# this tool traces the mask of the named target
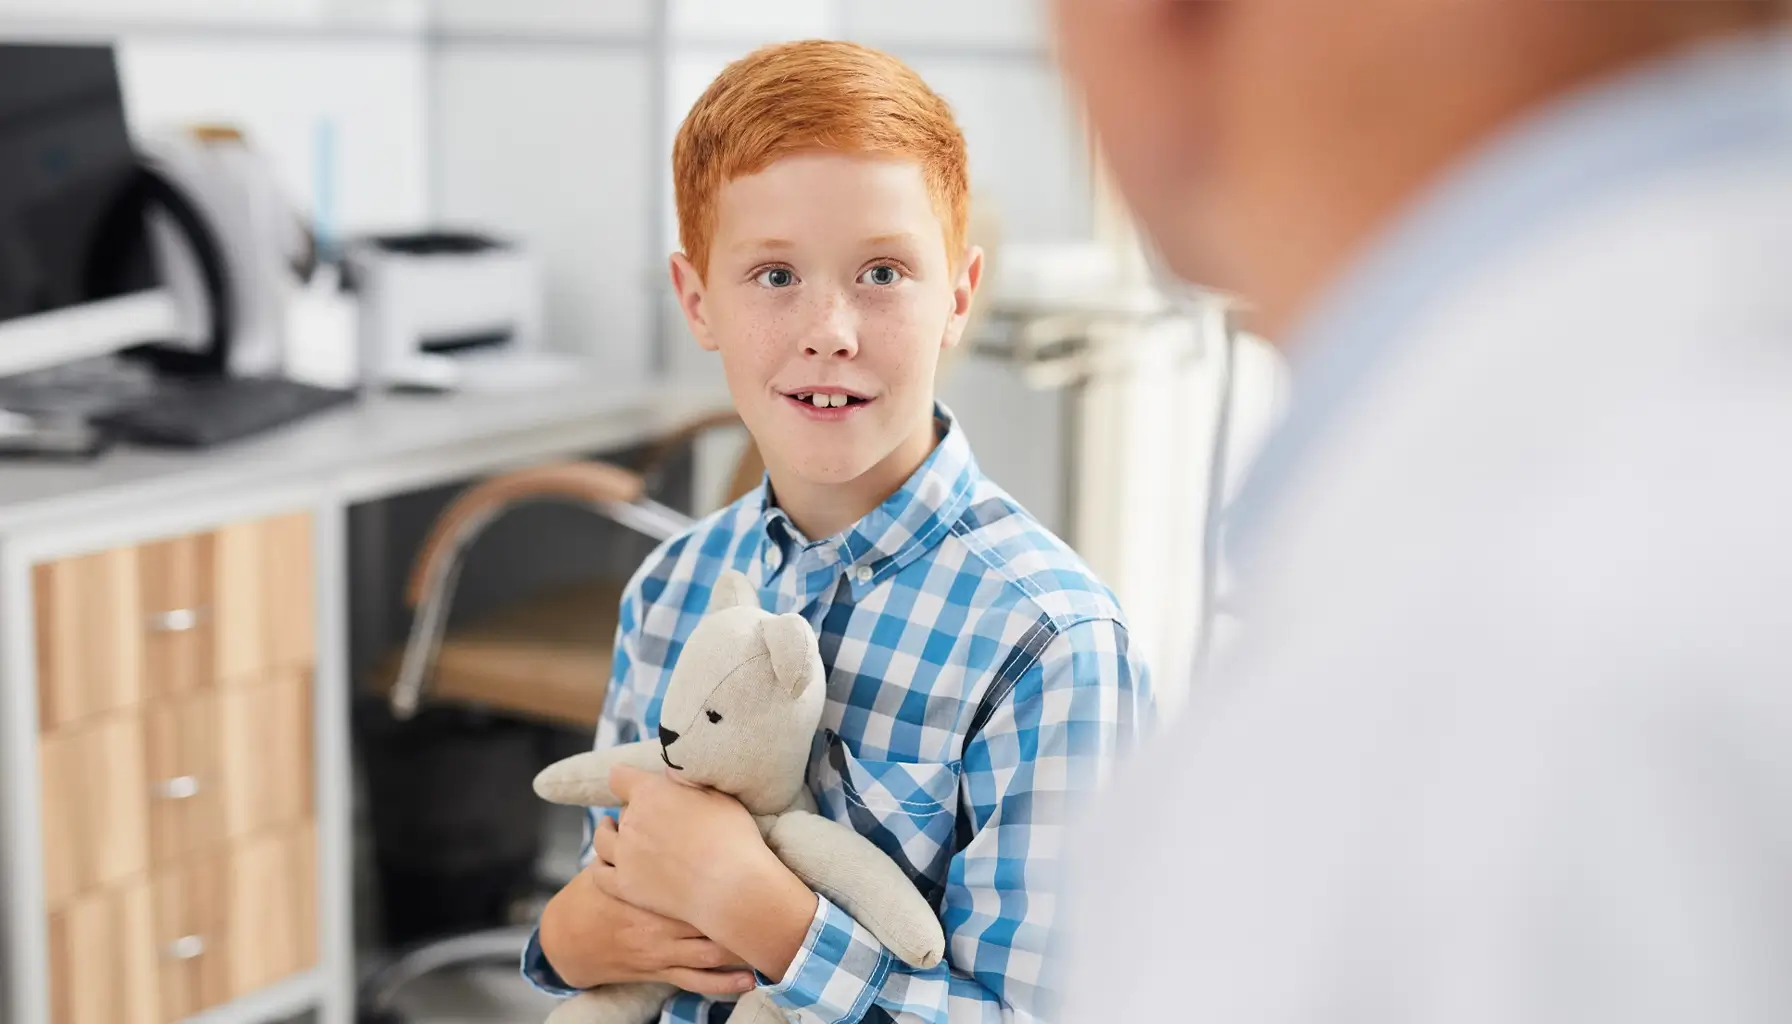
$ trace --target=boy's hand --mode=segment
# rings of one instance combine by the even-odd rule
[[[614,862],[617,831],[614,820],[603,818],[593,838],[593,862],[554,897],[542,917],[540,931],[543,951],[563,980],[576,989],[621,982],[648,981],[670,983],[684,990],[709,995],[739,994],[751,989],[755,980],[744,962],[688,924],[630,905],[618,892]]]
[[[750,813],[733,797],[684,783],[662,772],[646,772],[620,765],[611,771],[611,789],[625,801],[615,859],[620,894],[632,904],[665,916],[701,925],[734,888],[750,880],[759,862],[771,855]]]
[[[620,765],[611,771],[611,789],[626,802],[615,847],[618,890],[627,901],[671,918],[689,921],[772,979],[781,979],[802,945],[817,907],[817,896],[770,851],[750,813],[733,797],[684,783],[666,773],[652,773]]]

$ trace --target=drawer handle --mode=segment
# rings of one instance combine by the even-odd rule
[[[205,610],[200,608],[185,608],[171,610],[150,616],[149,627],[153,632],[164,633],[176,633],[193,631],[205,620]]]
[[[179,938],[168,946],[168,954],[173,960],[186,961],[192,960],[202,955],[206,948],[204,939],[198,935],[189,935]]]
[[[170,778],[156,783],[153,788],[156,797],[166,800],[179,800],[190,799],[198,794],[200,787],[198,777],[189,775]]]

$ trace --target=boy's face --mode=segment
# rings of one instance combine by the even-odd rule
[[[943,348],[959,343],[981,271],[981,254],[971,250],[955,269],[920,167],[912,162],[833,153],[788,156],[759,173],[727,183],[719,193],[707,275],[701,275],[681,253],[672,257],[672,276],[690,327],[703,348],[719,352],[733,399],[771,471],[813,485],[848,484],[871,475],[895,487],[931,452],[935,370]]]

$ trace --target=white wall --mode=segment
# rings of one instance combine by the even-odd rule
[[[889,49],[908,60],[951,101],[967,133],[977,199],[993,208],[1007,237],[1022,241],[1088,237],[1090,200],[1079,140],[1045,48],[1043,0],[881,6],[838,0],[198,0],[0,0],[0,37],[116,41],[132,126],[139,132],[197,119],[240,124],[269,155],[296,203],[310,210],[318,189],[322,140],[333,135],[335,214],[345,231],[411,227],[432,221],[493,229],[522,237],[545,259],[547,324],[553,346],[594,353],[614,376],[645,380],[659,366],[680,377],[715,378],[716,362],[690,345],[665,281],[664,258],[676,245],[669,172],[670,139],[689,106],[723,64],[768,41],[811,36],[849,37]],[[958,373],[973,390],[946,394],[956,408],[1001,395],[1036,420],[1055,416],[1056,400],[1021,390],[1001,370],[964,365]],[[1014,487],[1050,518],[1058,502],[1035,449],[988,453],[993,468],[1012,464]]]
[[[436,51],[430,77],[435,129],[434,161],[436,211],[443,221],[499,226],[526,239],[545,266],[546,334],[555,348],[598,354],[607,372],[632,379],[647,376],[653,293],[647,281],[653,247],[645,200],[656,186],[645,153],[652,129],[648,105],[616,101],[638,93],[652,66],[643,53],[562,44],[537,50],[526,44],[445,41]]]
[[[115,43],[130,124],[138,134],[193,121],[224,121],[241,126],[270,157],[295,203],[311,210],[318,180],[320,138],[333,134],[335,211],[342,230],[364,230],[418,224],[429,217],[426,62],[420,5],[413,0],[146,0],[0,0],[0,39]]]
[[[612,379],[649,382],[658,368],[680,378],[718,379],[717,362],[690,343],[665,280],[665,256],[677,245],[669,169],[670,140],[690,105],[724,64],[769,41],[816,36],[850,38],[888,50],[910,63],[952,104],[968,138],[974,197],[1009,242],[1087,241],[1097,230],[1083,135],[1049,54],[1046,0],[912,0],[887,4],[825,0],[0,0],[0,37],[117,41],[131,122],[137,131],[196,118],[240,123],[272,158],[296,202],[309,209],[318,182],[320,132],[334,133],[336,207],[342,229],[353,231],[443,223],[493,229],[524,238],[545,261],[548,329],[553,346],[596,354]],[[1139,543],[1172,534],[1200,501],[1214,380],[1199,366],[1100,389],[1080,418],[1069,417],[1063,393],[1032,390],[1007,365],[974,356],[955,360],[941,384],[941,397],[958,413],[985,469],[1050,526],[1064,532],[1075,487],[1099,488],[1099,475],[1067,476],[1072,452],[1116,471],[1125,509],[1085,545],[1159,648],[1182,648],[1189,595],[1174,582],[1198,571],[1198,554]],[[1242,405],[1261,410],[1275,405],[1275,387],[1249,384]],[[1273,365],[1251,379],[1274,381]]]
[[[0,36],[116,40],[131,120],[136,130],[198,119],[240,123],[270,156],[296,202],[310,210],[318,182],[320,134],[334,133],[336,211],[343,231],[395,228],[434,222],[494,229],[522,237],[543,257],[550,344],[597,355],[612,378],[646,381],[658,365],[679,378],[718,379],[717,361],[690,343],[665,280],[665,257],[677,244],[669,171],[670,139],[692,102],[724,64],[769,41],[818,36],[851,38],[887,49],[914,65],[952,104],[968,137],[975,198],[1012,241],[1057,241],[1092,236],[1091,192],[1080,133],[1047,51],[1044,0],[931,0],[892,6],[829,0],[313,0],[0,0]],[[1061,396],[1028,389],[1006,366],[973,357],[958,360],[942,384],[942,398],[957,411],[989,471],[1050,525],[1061,526],[1067,491]]]
[[[429,81],[432,128],[431,174],[436,216],[446,222],[488,226],[523,238],[543,260],[547,334],[552,348],[595,355],[611,378],[637,380],[649,376],[653,351],[652,222],[648,201],[655,186],[652,162],[656,12],[653,0],[430,0],[431,63]]]

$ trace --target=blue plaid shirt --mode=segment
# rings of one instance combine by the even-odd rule
[[[1145,669],[1132,650],[1117,602],[1072,552],[979,471],[962,432],[943,408],[937,412],[942,441],[904,487],[853,527],[827,540],[807,541],[761,487],[663,546],[644,563],[624,593],[612,680],[595,741],[599,748],[657,735],[661,698],[680,650],[707,606],[711,585],[725,567],[744,571],[758,584],[767,610],[802,613],[817,630],[828,675],[828,700],[807,775],[823,814],[853,827],[893,857],[940,911],[948,940],[946,961],[927,971],[905,966],[842,909],[822,898],[803,944],[781,983],[761,979],[778,1005],[802,1020],[998,1021],[1039,1019],[1053,1008],[1046,965],[1058,908],[1056,873],[1076,805],[1149,722],[1152,705]],[[669,1003],[663,1021],[695,1023],[722,1019],[728,1006],[684,993]],[[532,939],[524,957],[524,972],[540,989],[571,995]],[[586,859],[597,814],[588,815]]]

